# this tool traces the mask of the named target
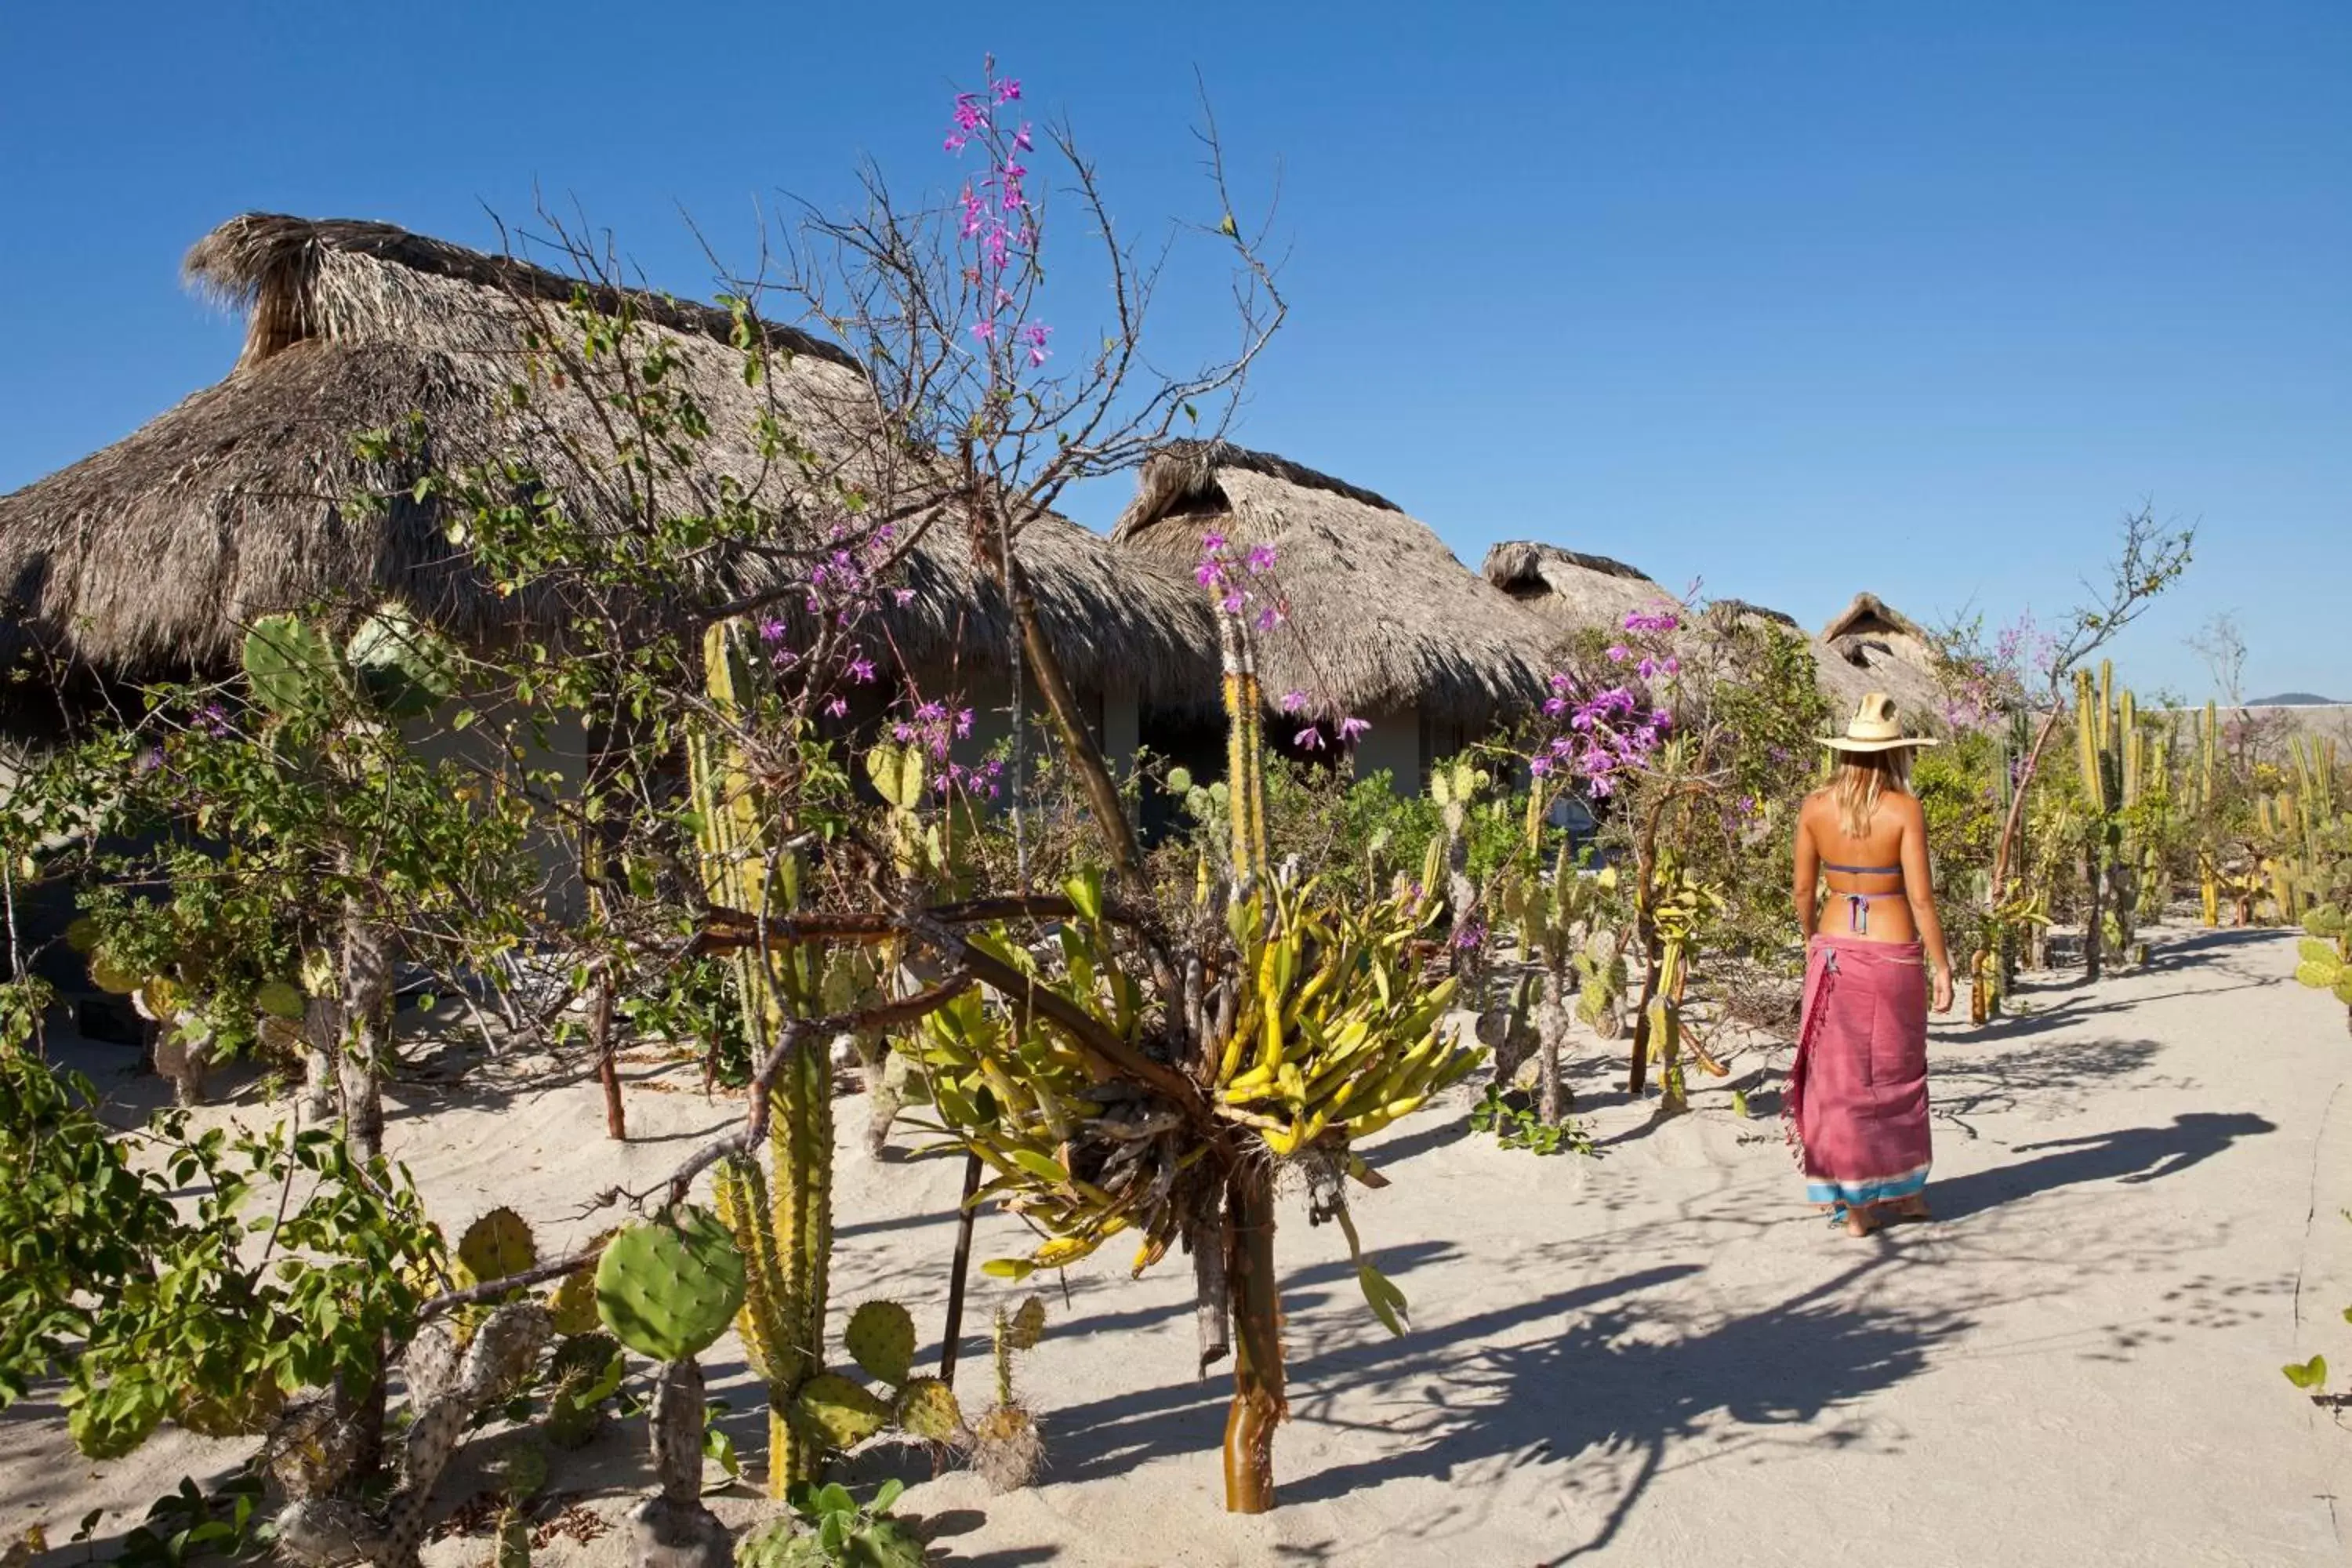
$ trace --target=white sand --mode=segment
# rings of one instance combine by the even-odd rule
[[[1785,1564],[2343,1563],[2352,1523],[2352,1432],[2288,1387],[2277,1367],[2320,1351],[2351,1372],[2352,1111],[2343,1009],[2291,984],[2291,938],[2161,931],[2153,966],[2099,984],[2029,989],[2030,1013],[1979,1033],[1939,1023],[1932,1047],[1938,1223],[1852,1241],[1806,1207],[1753,1058],[1738,1064],[1760,1120],[1733,1117],[1726,1083],[1705,1083],[1694,1115],[1655,1128],[1614,1089],[1622,1068],[1595,1053],[1574,1078],[1604,1157],[1535,1159],[1465,1133],[1461,1102],[1390,1131],[1369,1152],[1395,1184],[1356,1202],[1366,1242],[1412,1299],[1414,1330],[1391,1342],[1360,1303],[1339,1237],[1289,1204],[1281,1235],[1294,1415],[1276,1444],[1283,1507],[1256,1521],[1223,1514],[1216,1458],[1227,1380],[1194,1378],[1189,1269],[1179,1257],[1137,1283],[1109,1257],[1080,1267],[1021,1380],[1045,1419],[1053,1471],[1037,1490],[997,1499],[967,1474],[916,1486],[904,1505],[939,1520],[943,1561],[993,1564]],[[598,1222],[568,1218],[594,1190],[658,1174],[736,1104],[635,1085],[629,1099],[635,1144],[604,1142],[593,1084],[484,1086],[519,1069],[495,1063],[436,1102],[411,1093],[390,1137],[452,1230],[497,1201],[521,1207],[551,1246],[583,1239]],[[959,1171],[955,1162],[875,1166],[852,1151],[863,1101],[842,1100],[835,1309],[889,1293],[938,1333]],[[103,1506],[102,1546],[184,1474],[216,1479],[241,1451],[169,1432],[125,1462],[95,1466],[72,1456],[53,1406],[32,1401],[0,1419],[0,1531],[44,1520],[59,1548],[84,1511]],[[560,1468],[551,1486],[616,1515],[644,1485],[636,1429],[615,1428]],[[760,1445],[759,1398],[729,1340],[705,1360],[747,1452]],[[985,1398],[985,1317],[1014,1288],[976,1278],[962,1392]],[[622,1531],[584,1549],[552,1544],[543,1562],[621,1563]],[[479,1536],[434,1547],[433,1568],[483,1562]],[[983,1221],[981,1257],[1018,1247],[1013,1226]],[[764,1508],[746,1489],[713,1503],[739,1521]],[[443,1485],[451,1504],[480,1485],[462,1459]],[[907,1458],[860,1456],[864,1475]]]

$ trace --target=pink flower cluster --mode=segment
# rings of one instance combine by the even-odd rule
[[[1240,617],[1254,600],[1260,605],[1254,617],[1258,631],[1270,631],[1288,618],[1286,608],[1278,595],[1268,597],[1260,595],[1255,582],[1273,571],[1277,552],[1269,544],[1258,543],[1244,552],[1236,552],[1223,534],[1212,531],[1202,537],[1201,557],[1194,573],[1197,583],[1209,591],[1223,613]]]
[[[1287,602],[1268,582],[1277,561],[1276,548],[1262,542],[1242,552],[1220,532],[1212,531],[1202,536],[1201,557],[1195,568],[1195,580],[1209,592],[1222,614],[1245,621],[1260,633],[1271,632],[1288,620]],[[1331,744],[1351,745],[1370,729],[1370,722],[1355,716],[1344,716],[1328,723],[1322,720],[1308,722],[1296,731],[1292,742],[1304,751],[1319,751]],[[1277,703],[1283,714],[1303,715],[1311,702],[1306,691],[1294,689],[1285,692]]]
[[[1540,779],[1561,774],[1575,780],[1596,798],[1612,794],[1622,774],[1644,766],[1673,729],[1672,708],[1622,683],[1583,690],[1570,676],[1557,672],[1549,678],[1550,693],[1542,707],[1545,716],[1562,722],[1562,730],[1543,742],[1528,762],[1530,773]],[[1638,646],[1618,644],[1606,650],[1611,663],[1633,666],[1633,673],[1643,685],[1679,673],[1679,661],[1663,639],[1681,625],[1671,610],[1629,613],[1622,626]]]
[[[1030,369],[1041,368],[1050,356],[1051,326],[1019,320],[1016,297],[1007,283],[1034,262],[1038,237],[1035,211],[1024,187],[1030,170],[1020,157],[1034,149],[1032,128],[1024,120],[1007,130],[998,112],[1023,96],[1019,79],[996,77],[990,60],[986,91],[958,93],[943,150],[959,157],[976,141],[987,154],[988,169],[978,180],[967,183],[960,197],[959,241],[971,247],[974,258],[963,275],[981,292],[981,312],[969,328],[974,339],[988,349],[1004,343],[1022,355]]]

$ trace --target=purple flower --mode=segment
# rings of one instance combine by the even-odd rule
[[[1326,742],[1318,726],[1310,725],[1298,731],[1294,739],[1294,743],[1303,749],[1311,751],[1321,749]]]
[[[984,343],[993,344],[997,330],[997,323],[991,318],[983,318],[974,322],[971,330],[973,336]]]
[[[1283,623],[1286,617],[1280,606],[1269,605],[1261,609],[1256,618],[1256,627],[1261,631],[1271,631]]]
[[[1554,771],[1554,764],[1550,758],[1538,754],[1531,760],[1528,764],[1530,774],[1539,778],[1548,776]]]
[[[1371,728],[1369,722],[1358,717],[1349,716],[1341,719],[1338,727],[1339,738],[1345,743],[1352,743]]]
[[[994,100],[999,104],[1020,100],[1022,94],[1021,82],[1016,79],[1004,79],[994,83]]]
[[[834,718],[845,717],[848,710],[848,705],[845,698],[837,695],[825,704],[824,711]]]
[[[1307,694],[1300,690],[1293,689],[1285,693],[1280,700],[1280,710],[1286,713],[1297,713],[1302,710],[1307,702]]]
[[[1271,544],[1260,543],[1252,547],[1246,558],[1247,568],[1253,574],[1262,574],[1272,569],[1276,560],[1276,552]]]
[[[1013,143],[1015,148],[1024,152],[1033,150],[1032,129],[1029,123],[1024,121],[1016,130],[1013,138]]]
[[[762,620],[758,626],[758,636],[763,642],[773,643],[782,640],[787,629],[782,619],[772,616]]]
[[[1478,948],[1484,942],[1486,929],[1482,921],[1473,919],[1464,922],[1456,931],[1453,939],[1453,945],[1459,951],[1470,951]]]
[[[1238,587],[1229,588],[1220,602],[1222,610],[1229,614],[1239,614],[1245,605],[1247,595]]]
[[[899,588],[892,590],[892,595],[897,605],[903,607],[911,603],[916,595],[914,590],[907,588]]]
[[[1607,656],[1612,662],[1623,663],[1633,657],[1631,648],[1622,644],[1611,646],[1607,650]]]
[[[871,683],[875,678],[875,667],[871,661],[861,655],[851,659],[847,666],[848,671],[854,680],[859,683]]]
[[[1204,555],[1213,555],[1223,551],[1228,542],[1223,534],[1213,531],[1203,535],[1202,542],[1202,549]]]

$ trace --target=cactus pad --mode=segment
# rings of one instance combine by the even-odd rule
[[[273,1425],[260,1454],[264,1468],[279,1490],[295,1500],[321,1498],[341,1487],[356,1462],[362,1439],[359,1428],[338,1414],[331,1399],[317,1395],[286,1407]]]
[[[1004,1341],[1009,1350],[1023,1351],[1033,1349],[1041,1340],[1046,1322],[1046,1310],[1042,1298],[1033,1294],[1024,1300],[1021,1305],[1006,1321]]]
[[[793,1403],[793,1416],[829,1447],[845,1451],[881,1429],[892,1416],[889,1407],[866,1388],[840,1374],[824,1372],[803,1384]]]
[[[305,1009],[304,998],[299,988],[290,983],[283,980],[273,980],[262,984],[255,992],[255,1003],[260,1012],[275,1018],[299,1021],[303,1017]]]
[[[793,1561],[793,1542],[798,1531],[795,1521],[789,1516],[779,1516],[754,1526],[739,1540],[734,1550],[734,1561],[739,1568],[785,1568]]]
[[[242,665],[253,695],[266,708],[278,716],[327,717],[343,689],[340,658],[315,627],[292,614],[260,616],[247,636],[242,651]]]
[[[378,607],[354,632],[344,652],[361,685],[384,715],[396,718],[418,716],[456,693],[458,682],[455,649],[446,640],[417,621],[405,606],[390,601]]]
[[[844,1334],[845,1344],[857,1365],[871,1375],[894,1386],[904,1384],[911,1374],[916,1342],[915,1327],[908,1309],[894,1301],[877,1300],[862,1303],[850,1317]]]
[[[528,1223],[512,1209],[501,1206],[487,1211],[466,1230],[457,1247],[457,1262],[467,1286],[500,1279],[530,1269],[537,1260],[535,1244]]]
[[[952,1441],[963,1425],[961,1407],[951,1388],[940,1379],[927,1376],[912,1378],[899,1390],[893,1414],[897,1425],[912,1436],[935,1444]]]
[[[284,1405],[284,1393],[275,1379],[266,1377],[254,1382],[235,1395],[201,1394],[192,1388],[180,1390],[173,1399],[171,1413],[177,1424],[205,1437],[222,1438],[256,1435],[268,1430]]]
[[[593,1267],[585,1267],[562,1279],[551,1297],[550,1306],[557,1333],[568,1338],[594,1333],[600,1328]]]
[[[706,1210],[688,1205],[675,1221],[641,1222],[620,1230],[605,1248],[594,1277],[597,1310],[606,1327],[626,1346],[660,1362],[686,1361],[698,1354],[722,1335],[744,1300],[744,1262],[726,1227]]]

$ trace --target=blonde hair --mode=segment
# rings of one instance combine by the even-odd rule
[[[1885,793],[1906,794],[1913,752],[1909,746],[1868,752],[1839,752],[1830,787],[1843,831],[1851,838],[1860,839],[1868,837],[1877,804]]]

